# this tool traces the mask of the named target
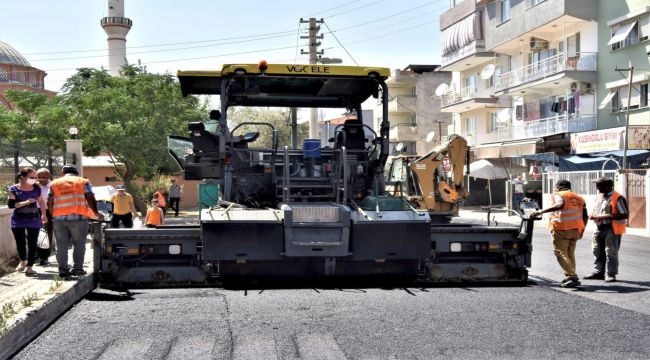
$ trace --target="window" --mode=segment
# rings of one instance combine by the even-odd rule
[[[648,107],[648,82],[644,83],[632,83],[631,96],[629,96],[629,105],[631,110]],[[616,88],[610,90],[615,93],[611,100],[611,106],[612,112],[619,112],[627,110],[628,102],[628,85],[627,85]]]
[[[634,45],[649,39],[650,35],[650,14],[644,14],[643,16],[629,21],[612,26],[611,31],[612,36],[608,43],[613,51],[630,46]]]
[[[0,81],[8,81],[8,73],[6,69],[0,69]]]
[[[465,119],[464,123],[465,122],[464,126],[465,128],[465,132],[471,134],[476,134],[477,132],[477,120],[475,116],[470,116],[466,118]]]
[[[18,81],[21,83],[25,83],[25,73],[23,72],[19,72],[18,75]]]
[[[500,129],[500,125],[501,125],[498,119],[497,114],[496,112],[490,112],[489,114],[488,127],[487,132],[490,133]]]
[[[528,0],[528,6],[526,7],[530,8],[539,4],[547,0]]]
[[[510,19],[510,0],[503,0],[500,2],[501,6],[500,12],[501,16],[501,22],[504,22]]]

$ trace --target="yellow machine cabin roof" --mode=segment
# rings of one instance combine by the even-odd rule
[[[221,71],[177,71],[183,96],[195,94],[221,95],[223,81],[228,80],[227,95],[227,105],[232,106],[261,106],[342,108],[362,103],[371,96],[377,96],[379,84],[389,77],[390,72],[388,68],[352,66],[336,66],[317,64],[306,65],[302,64],[230,64],[222,66]]]

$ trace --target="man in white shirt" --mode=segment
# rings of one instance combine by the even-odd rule
[[[48,249],[37,248],[37,254],[40,261],[40,265],[47,265],[49,257],[55,250],[55,244],[53,234],[52,214],[50,210],[46,208],[46,214],[48,221],[43,225],[47,234],[49,245]],[[46,205],[47,205],[48,195],[51,184],[51,172],[46,168],[39,168],[36,172],[38,183],[41,188],[41,195]]]
[[[513,203],[514,207],[518,212],[519,210],[519,204],[524,198],[524,187],[527,183],[527,181],[523,179],[521,175],[520,174],[517,178],[512,181],[513,185],[514,185],[513,198]]]

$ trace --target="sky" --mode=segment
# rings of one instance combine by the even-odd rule
[[[402,70],[410,64],[440,64],[441,54],[439,20],[440,14],[449,9],[450,0],[339,0],[320,1],[306,0],[259,1],[184,0],[124,0],[125,16],[134,22],[127,38],[127,62],[145,65],[149,72],[176,74],[177,70],[213,70],[227,63],[256,63],[263,58],[270,63],[308,63],[308,55],[301,55],[301,51],[308,52],[307,40],[299,37],[308,35],[307,24],[301,24],[299,19],[323,19],[320,32],[323,36],[320,47],[325,57],[342,59],[344,65],[379,66]],[[0,13],[0,39],[22,54],[32,66],[46,71],[45,89],[59,91],[64,82],[81,67],[102,68],[108,69],[107,35],[100,25],[100,19],[108,14],[108,0],[5,0]]]

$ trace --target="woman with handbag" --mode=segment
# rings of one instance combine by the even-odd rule
[[[47,223],[46,210],[46,205],[41,195],[41,188],[36,182],[37,178],[35,170],[30,168],[22,168],[18,175],[18,183],[9,187],[7,204],[9,208],[14,209],[11,218],[11,229],[15,239],[20,261],[16,271],[24,271],[27,276],[37,274],[32,268],[37,256],[37,245],[38,237],[42,224]]]

